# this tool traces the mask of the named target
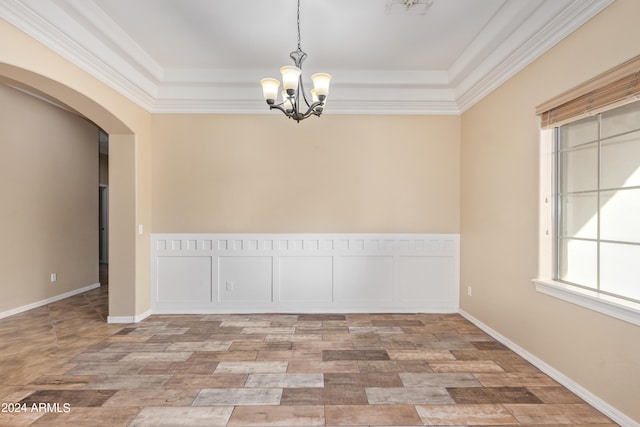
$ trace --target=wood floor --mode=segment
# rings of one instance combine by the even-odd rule
[[[449,425],[616,425],[610,420],[458,315],[353,314],[343,315],[208,315],[152,316],[139,324],[106,325],[107,291],[104,287],[0,321],[0,426],[390,426]]]

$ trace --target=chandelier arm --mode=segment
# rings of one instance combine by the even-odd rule
[[[286,102],[286,100],[284,100],[284,101],[277,104],[269,104],[270,108],[276,108],[283,109],[281,108]]]
[[[269,104],[270,110],[275,109],[280,111],[289,118],[294,119],[297,123],[313,115],[320,117],[323,111],[323,109],[317,110],[317,107],[322,107],[325,102],[319,101],[309,104],[303,91],[303,97],[308,108],[305,113],[302,113],[300,107],[300,96],[295,95],[288,97],[280,103],[276,104]],[[283,106],[287,101],[291,103],[292,109],[288,111]]]
[[[290,118],[292,117],[292,113],[288,113],[282,106],[282,104],[277,104],[279,105],[270,105],[270,110],[272,109],[276,109],[280,111],[285,115]]]
[[[306,112],[302,115],[302,119],[305,119],[311,116],[311,115],[315,115],[319,117],[321,115],[321,111],[316,111],[316,107],[321,106],[323,103],[319,101],[311,104]]]

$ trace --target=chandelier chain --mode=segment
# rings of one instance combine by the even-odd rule
[[[301,44],[300,25],[300,0],[298,0],[297,15],[297,44],[298,50],[301,50]]]

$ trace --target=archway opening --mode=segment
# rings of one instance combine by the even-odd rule
[[[94,100],[76,90],[40,74],[5,63],[0,63],[0,82],[13,87],[23,89],[44,99],[59,104],[92,122],[109,135],[110,150],[109,185],[109,247],[107,256],[109,260],[109,322],[122,322],[131,321],[136,315],[136,236],[134,231],[136,227],[136,165],[135,134],[121,119]]]

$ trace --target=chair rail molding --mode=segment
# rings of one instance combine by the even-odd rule
[[[158,314],[275,312],[282,313],[317,312],[418,312],[453,313],[459,310],[459,234],[203,234],[151,234],[151,311]]]

